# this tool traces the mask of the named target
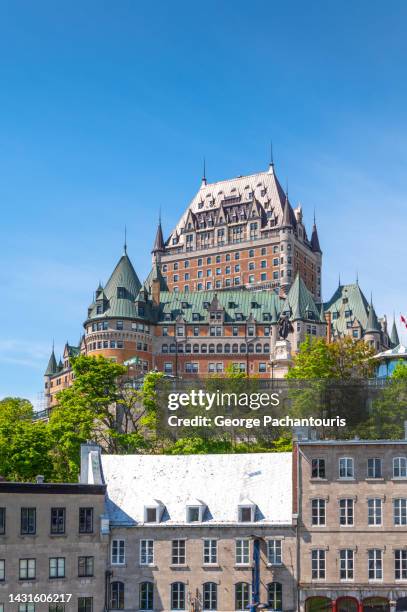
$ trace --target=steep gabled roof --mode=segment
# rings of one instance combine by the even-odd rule
[[[367,329],[369,305],[358,283],[355,284],[339,285],[331,299],[324,304],[324,311],[332,313],[332,321],[335,331],[339,334],[343,334],[347,333],[347,322],[356,320],[359,321],[363,331]],[[347,317],[344,314],[350,310],[351,315]]]
[[[140,281],[126,252],[125,252],[117,264],[103,290],[107,302],[103,314],[98,314],[95,302],[91,304],[88,319],[102,318],[106,317],[133,318],[138,316],[135,301],[141,287]]]
[[[160,291],[168,291],[168,286],[165,279],[162,274],[160,268],[157,263],[153,263],[152,267],[148,275],[143,284],[143,285],[150,294],[151,292],[151,288],[153,280],[159,280],[160,286]]]
[[[290,312],[290,315],[293,320],[301,319],[319,321],[320,319],[320,312],[311,293],[298,273],[289,291],[282,308],[283,312]],[[310,317],[309,313],[313,313]]]

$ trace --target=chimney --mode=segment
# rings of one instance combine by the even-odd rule
[[[85,444],[81,444],[80,451],[80,475],[79,482],[82,484],[103,484],[103,477],[101,469],[100,456],[101,448],[96,444],[89,441]]]
[[[45,479],[44,476],[45,475],[37,475],[36,478],[36,483],[39,484],[44,484]]]
[[[153,304],[155,306],[159,306],[160,302],[160,280],[156,278],[152,281],[151,292]]]

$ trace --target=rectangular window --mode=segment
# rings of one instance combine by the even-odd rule
[[[321,458],[315,458],[313,459],[312,460],[312,478],[320,478],[324,479],[326,477],[325,464],[325,459]]]
[[[93,533],[93,508],[83,507],[79,509],[79,533]]]
[[[172,565],[182,565],[186,563],[186,544],[185,540],[172,540]]]
[[[354,579],[354,551],[351,549],[341,549],[340,552],[340,581],[350,581]]]
[[[94,556],[80,556],[78,559],[78,577],[92,577],[94,573]]]
[[[65,534],[65,508],[51,508],[51,534]]]
[[[313,526],[325,526],[326,522],[326,500],[321,498],[311,500],[311,522]]]
[[[340,526],[353,526],[354,522],[354,499],[340,499],[339,502],[339,508]]]
[[[1,507],[0,510],[0,535],[1,535],[5,534],[6,522],[6,509],[5,507]]]
[[[250,541],[247,539],[236,539],[236,565],[248,565],[250,562]]]
[[[140,540],[140,565],[154,565],[154,542],[151,538],[147,540]]]
[[[393,477],[396,478],[406,478],[407,476],[407,461],[406,457],[397,457],[393,459]]]
[[[393,499],[394,526],[407,525],[407,499],[405,498]]]
[[[345,457],[339,459],[339,478],[344,479],[350,478],[354,478],[354,463],[353,458]]]
[[[36,533],[36,508],[21,508],[21,534],[26,535],[32,535]]]
[[[205,539],[203,549],[203,564],[217,564],[217,540],[213,539]]]
[[[36,573],[36,559],[20,559],[19,564],[19,580],[31,580],[35,579]]]
[[[78,597],[78,612],[93,612],[93,598],[91,597]]]
[[[267,546],[268,554],[268,564],[279,565],[282,563],[282,541],[279,539],[268,540]]]
[[[323,549],[312,550],[311,557],[311,562],[312,580],[325,580],[326,574],[326,551]]]
[[[61,557],[57,557],[55,558],[49,558],[49,578],[65,578],[65,558]]]
[[[125,562],[125,540],[121,539],[113,539],[111,546],[111,565],[123,565]]]
[[[18,609],[19,611],[20,612],[35,612],[35,604],[20,604]],[[0,608],[0,612],[3,612],[3,607],[1,603]]]
[[[382,462],[380,458],[369,458],[368,460],[367,471],[367,477],[370,478],[381,478],[382,476]]]
[[[378,526],[382,525],[382,499],[378,498],[368,499],[368,525]]]
[[[368,552],[368,576],[369,580],[374,580],[374,581],[383,579],[383,570],[382,549],[369,549]]]
[[[395,580],[407,580],[407,549],[403,549],[399,550],[394,550],[395,556]]]

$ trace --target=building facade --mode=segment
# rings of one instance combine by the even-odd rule
[[[299,484],[294,502],[294,512],[298,513],[299,532],[298,537],[300,566],[299,571],[299,610],[309,612],[331,610],[335,612],[361,612],[407,610],[407,441],[324,441],[299,439],[294,446],[294,468]]]
[[[82,612],[103,611],[105,603],[105,578],[108,535],[103,535],[102,524],[105,508],[105,486],[101,484],[65,484],[43,483],[40,477],[37,483],[16,483],[0,482],[0,612],[57,612],[68,610]]]

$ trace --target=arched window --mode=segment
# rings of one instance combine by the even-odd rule
[[[264,353],[269,353],[270,351],[270,346],[267,342],[265,345],[264,343],[263,349]]]
[[[223,349],[222,344],[218,344],[217,347],[216,352],[219,354],[223,352]]]
[[[199,346],[198,344],[194,344],[193,347],[193,353],[199,353]]]
[[[233,344],[232,347],[232,353],[238,353],[238,344]]]
[[[187,353],[191,353],[191,344],[186,344],[185,347],[185,352]]]
[[[358,600],[352,597],[342,597],[338,599],[337,598],[336,605],[337,612],[358,612],[359,607],[358,604]]]
[[[163,344],[162,347],[162,353],[168,353],[168,344]]]
[[[110,605],[111,609],[115,610],[124,609],[124,583],[119,581],[111,582],[110,589],[111,594],[110,601]]]
[[[330,612],[332,609],[332,603],[331,599],[321,596],[314,596],[316,597],[311,597],[306,600],[305,605],[305,612]]]
[[[256,346],[256,353],[261,353],[262,351],[262,347],[260,343],[257,343]]]
[[[246,353],[246,344],[241,344],[240,347],[240,352],[242,353]]]
[[[226,343],[224,346],[224,352],[226,353],[230,353],[230,344]]]
[[[215,353],[215,345],[213,344],[209,344],[209,353],[213,353],[211,354]]]
[[[171,585],[171,610],[185,610],[185,584],[181,582],[176,582]]]
[[[407,476],[407,461],[406,457],[397,457],[393,458],[393,477],[396,478],[406,478]]]
[[[282,611],[283,607],[282,606],[282,584],[278,582],[272,582],[267,585],[267,590],[268,606],[274,611]]]
[[[248,351],[249,353],[253,353],[254,351],[254,345],[251,343],[249,343],[248,346]]]
[[[216,583],[212,582],[208,582],[203,584],[203,611],[213,611],[217,610],[217,587]]]
[[[202,344],[201,347],[201,353],[207,353],[207,346],[206,344]]]
[[[175,343],[171,343],[173,344],[170,344],[169,349],[170,349],[170,353],[175,353],[176,351],[176,347]]]
[[[363,603],[363,612],[390,612],[390,607],[389,600],[385,598],[379,597],[370,597],[363,600],[362,605]],[[398,609],[396,606],[396,610]],[[401,610],[404,608],[400,608]]]
[[[247,610],[249,605],[250,593],[250,587],[248,583],[240,582],[235,585],[235,610],[240,612]]]
[[[154,586],[152,582],[143,582],[140,584],[139,595],[139,604],[140,610],[146,611],[154,609],[154,603],[153,598],[154,590]]]

